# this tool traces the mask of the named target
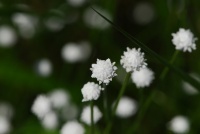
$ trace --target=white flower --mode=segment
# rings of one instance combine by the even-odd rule
[[[147,68],[143,68],[138,71],[135,71],[133,72],[131,77],[133,82],[134,83],[135,83],[138,88],[142,88],[147,87],[151,84],[154,78],[154,72],[151,70]]]
[[[81,121],[89,125],[91,124],[91,107],[90,106],[86,106],[83,110],[81,116]],[[98,122],[102,116],[102,114],[100,110],[99,110],[97,106],[94,106],[93,109],[93,117],[94,123]]]
[[[68,93],[63,89],[56,89],[56,90],[52,92],[48,95],[48,99],[49,98],[51,102],[53,107],[57,109],[60,109],[69,104],[70,97]]]
[[[195,42],[197,39],[198,38],[194,38],[194,36],[192,32],[188,29],[188,30],[182,28],[181,27],[177,33],[172,33],[173,38],[172,41],[175,46],[177,50],[182,50],[184,52],[188,51],[189,52],[193,52],[191,51],[196,49],[196,45]]]
[[[42,118],[49,112],[51,111],[51,103],[49,99],[44,95],[39,95],[35,100],[31,109],[31,110],[37,117],[41,119]]]
[[[83,101],[97,100],[99,98],[100,94],[100,93],[102,89],[99,85],[94,83],[95,82],[89,82],[85,84],[81,90],[81,91],[83,95],[83,100],[81,101],[85,102]]]
[[[9,47],[13,46],[16,42],[17,38],[17,36],[13,28],[12,28],[8,26],[1,26],[0,29],[0,45],[3,47]]]
[[[146,59],[144,59],[144,53],[140,52],[141,49],[139,47],[138,49],[132,48],[133,49],[127,48],[127,51],[123,53],[125,54],[122,57],[121,55],[121,59],[120,61],[121,65],[125,68],[127,72],[132,72],[137,70],[141,70],[139,69],[146,67],[147,63],[146,62],[145,63]]]
[[[132,99],[128,97],[122,97],[119,102],[116,112],[116,115],[122,118],[127,118],[135,114],[137,110],[137,105],[136,101],[135,101]]]
[[[79,62],[84,61],[90,56],[91,50],[90,43],[86,42],[88,41],[82,41],[84,42],[76,43],[68,43],[65,45],[64,46],[61,51],[61,55],[63,59],[67,62],[71,63],[75,63]]]
[[[9,133],[11,129],[11,125],[9,121],[9,120],[2,116],[0,116],[0,134],[5,134]]]
[[[175,133],[180,133],[178,134],[182,133],[183,134],[188,133],[188,132],[190,128],[188,119],[186,117],[182,116],[179,115],[179,116],[174,117],[170,122],[168,125],[169,125],[169,129]]]
[[[6,117],[7,119],[11,119],[13,116],[14,112],[13,108],[10,104],[5,102],[1,102],[0,105],[0,116]]]
[[[76,121],[70,121],[66,123],[62,128],[60,133],[63,134],[84,134],[85,131],[83,126],[79,123]]]
[[[109,84],[110,81],[112,81],[112,78],[117,75],[115,72],[117,69],[117,67],[113,65],[115,65],[115,62],[111,63],[110,59],[105,60],[101,60],[97,59],[97,63],[96,64],[92,64],[92,69],[91,67],[92,75],[91,77],[93,78],[97,78],[97,79],[101,85],[101,83]]]
[[[41,121],[44,128],[50,130],[56,129],[58,125],[58,118],[56,114],[57,113],[52,112],[48,112],[50,113],[47,113]]]
[[[37,73],[42,76],[45,77],[49,76],[52,72],[52,67],[53,69],[51,61],[47,59],[41,59],[37,64]]]

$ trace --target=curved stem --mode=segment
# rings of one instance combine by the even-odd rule
[[[116,101],[114,105],[113,110],[111,115],[111,119],[105,129],[105,134],[110,134],[110,131],[112,127],[112,120],[116,112],[117,108],[118,105],[120,100],[124,93],[127,85],[129,81],[131,74],[132,73],[127,73],[127,74],[124,81],[119,93]]]
[[[103,94],[103,101],[104,109],[105,121],[108,122],[109,120],[109,111],[108,106],[107,93],[106,86],[104,83],[104,87],[103,85],[104,89]]]

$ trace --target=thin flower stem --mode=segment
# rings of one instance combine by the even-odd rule
[[[164,80],[164,79],[167,74],[169,70],[169,68],[167,67],[165,67],[161,74],[160,79],[160,80]],[[173,55],[170,61],[171,64],[173,64],[176,58],[179,53],[179,50],[176,50]]]
[[[91,112],[91,134],[94,134],[94,125],[93,112],[93,105],[94,107],[93,101],[90,102]]]
[[[109,111],[108,107],[107,94],[106,86],[105,83],[103,87],[104,89],[103,94],[104,98],[103,99],[104,109],[105,121],[108,122],[109,120]]]
[[[156,94],[156,92],[154,89],[151,94],[148,97],[142,107],[137,117],[136,118],[135,122],[131,128],[128,132],[128,134],[138,133],[137,132],[137,131],[139,127],[141,124],[142,119],[144,116],[147,110],[151,103],[153,97],[154,98]],[[161,74],[159,78],[160,78],[161,81],[164,80],[164,79],[166,76],[169,70],[169,68],[167,67],[165,67]],[[176,50],[173,55],[170,61],[171,64],[173,64],[179,52],[180,51]]]
[[[112,123],[113,118],[114,118],[117,108],[118,105],[120,100],[124,93],[130,78],[131,74],[132,73],[127,73],[127,74],[124,81],[119,93],[116,101],[114,105],[113,110],[111,115],[111,119],[105,129],[105,134],[110,134],[110,130],[111,130],[113,124]]]

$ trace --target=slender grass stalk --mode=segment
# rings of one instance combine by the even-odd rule
[[[118,105],[120,100],[124,93],[130,78],[131,74],[132,73],[127,73],[126,77],[125,78],[122,86],[118,95],[117,99],[115,103],[111,114],[111,118],[108,124],[105,129],[104,133],[106,134],[110,134],[110,131],[112,127],[113,123],[112,121],[115,115],[117,108]]]
[[[93,116],[94,118],[93,113],[93,107],[94,105],[92,99],[90,103],[91,111],[91,134],[94,134],[95,130],[94,132],[94,121]]]
[[[128,132],[128,134],[138,133],[137,132],[137,131],[139,127],[141,124],[142,119],[144,116],[147,110],[151,103],[152,99],[156,95],[156,91],[154,89],[148,98],[147,98],[138,115],[136,118],[135,122],[131,128]],[[165,67],[161,74],[159,78],[161,81],[164,80],[165,77],[169,71],[169,68],[167,67]],[[172,56],[171,61],[170,59],[170,64],[173,64],[179,52],[177,49]]]
[[[107,93],[106,86],[104,83],[103,87],[104,89],[103,94],[103,98],[104,112],[105,122],[108,122],[109,120],[109,111],[110,113],[108,106]]]
[[[164,79],[169,70],[170,69],[166,66],[162,72],[161,75],[159,79],[162,80]],[[179,53],[179,50],[176,50],[173,55],[170,61],[171,64],[173,64],[176,58]]]

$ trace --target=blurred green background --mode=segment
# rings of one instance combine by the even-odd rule
[[[131,44],[129,40],[102,20],[90,7],[92,6],[103,14],[108,15],[110,19],[132,35],[137,38],[164,58],[169,61],[175,50],[171,40],[172,38],[171,33],[175,33],[180,27],[190,29],[194,33],[195,37],[200,37],[200,0],[95,0],[91,1],[87,0],[80,2],[76,0],[0,0],[0,43],[0,82],[0,102],[6,102],[12,105],[14,113],[13,117],[11,121],[12,127],[11,134],[55,134],[59,133],[60,127],[53,131],[49,131],[43,128],[39,121],[31,111],[31,107],[36,96],[40,94],[46,94],[58,88],[64,88],[71,96],[72,102],[77,106],[80,114],[83,106],[88,104],[81,102],[82,98],[81,89],[86,82],[95,80],[91,78],[91,73],[90,68],[92,63],[95,63],[97,58],[102,59],[110,58],[118,67],[118,77],[113,80],[107,88],[109,99],[109,106],[116,99],[124,74],[124,70],[120,66],[120,58],[127,47],[138,47]],[[156,79],[165,67],[155,59],[146,54],[147,61],[149,66],[155,73],[155,79],[152,85],[144,90],[145,97],[149,96],[152,91],[156,89],[157,91],[156,95],[142,120],[138,133],[143,134],[163,134],[174,133],[167,129],[167,124],[175,115],[184,115],[190,120],[190,134],[196,134],[200,133],[199,127],[200,123],[200,99],[199,94],[189,94],[183,90],[183,80],[171,71],[160,86],[157,86],[160,81]],[[200,74],[200,65],[199,58],[200,54],[199,45],[199,41],[197,41],[197,49],[191,53],[180,53],[174,65],[189,74],[191,73]],[[70,62],[63,58],[62,53],[63,47],[70,42],[79,43],[85,41],[91,51],[84,52],[83,55],[86,55],[86,59],[80,61]],[[127,119],[121,119],[116,117],[111,134],[123,134],[134,121],[137,114]],[[127,89],[125,95],[133,98],[139,101],[139,91],[131,81],[130,82]],[[51,67],[47,74],[42,74],[38,69],[38,62],[46,58]],[[22,18],[14,19],[14,16],[18,13],[28,15],[28,22]],[[14,35],[5,34],[1,31],[5,26],[10,28]],[[102,118],[97,125],[102,129],[106,126]],[[102,110],[102,97],[95,102]],[[5,42],[3,45],[1,39]]]

